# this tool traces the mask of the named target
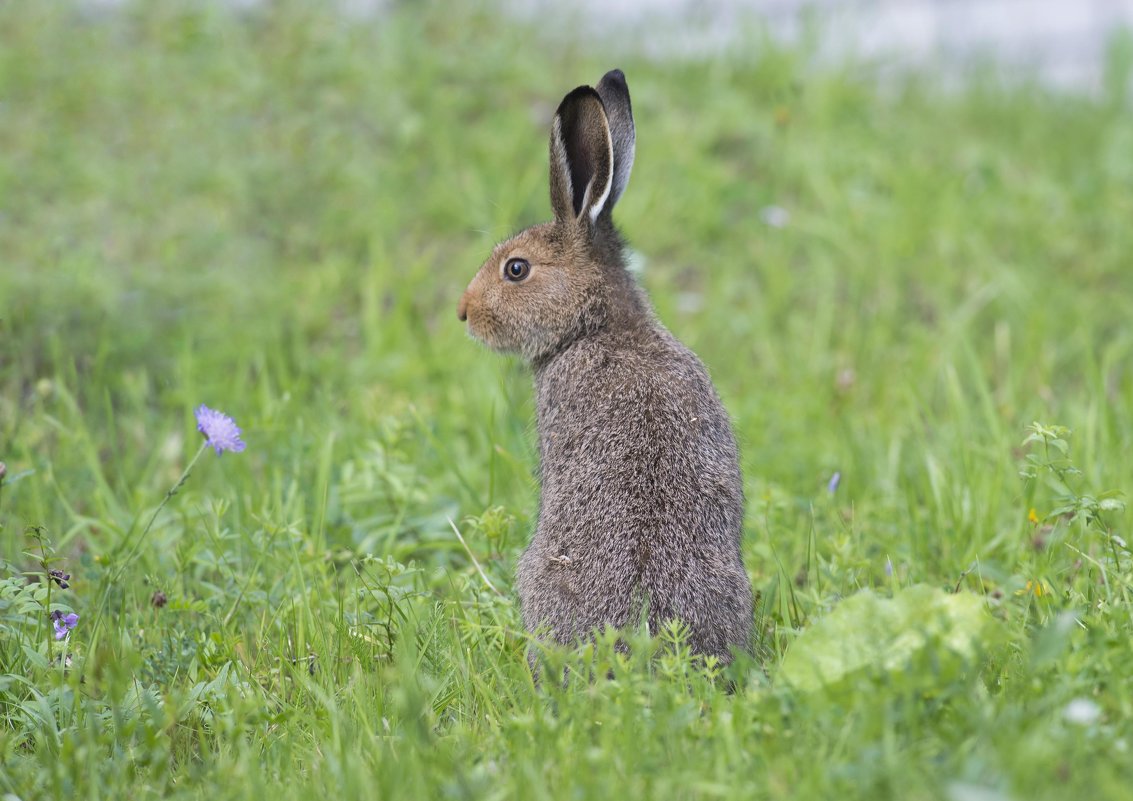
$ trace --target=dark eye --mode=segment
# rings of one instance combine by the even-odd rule
[[[520,258],[513,258],[508,260],[504,266],[504,276],[508,281],[518,282],[523,280],[530,274],[530,265],[527,260]]]

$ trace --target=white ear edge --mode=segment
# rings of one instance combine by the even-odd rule
[[[569,210],[573,196],[573,187],[569,162],[562,134],[560,117],[556,114],[552,122],[554,157],[558,166],[558,170],[565,185],[566,195]]]
[[[600,197],[590,208],[589,215],[591,223],[595,222],[602,211],[610,196],[614,181],[614,158],[612,137],[609,124],[607,119],[605,127],[608,156],[609,160],[608,179]],[[583,208],[587,208],[587,202],[593,189],[593,180],[587,187],[586,195],[583,201]]]

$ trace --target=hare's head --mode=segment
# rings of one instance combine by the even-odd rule
[[[460,299],[457,316],[466,321],[471,334],[496,350],[517,353],[533,361],[562,348],[579,337],[602,327],[620,308],[638,308],[638,294],[625,269],[621,243],[610,216],[628,181],[634,157],[635,137],[628,86],[620,69],[606,74],[596,87],[580,86],[565,96],[554,117],[550,140],[550,194],[554,220],[527,229],[496,246]]]

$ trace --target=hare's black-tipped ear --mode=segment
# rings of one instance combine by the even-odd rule
[[[606,204],[606,211],[610,211],[617,202],[628,183],[635,155],[635,132],[629,90],[624,74],[619,68],[607,72],[595,87],[602,100],[611,134],[613,149],[613,182],[610,196]]]
[[[580,86],[568,94],[561,103],[554,118],[550,143],[550,191],[552,208],[556,218],[561,221],[596,220],[608,203],[613,182],[613,146],[607,117],[599,94],[592,87]]]

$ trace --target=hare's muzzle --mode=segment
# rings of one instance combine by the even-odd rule
[[[462,294],[462,295],[458,303],[457,314],[460,321],[465,322],[467,319],[468,293],[466,292]]]

